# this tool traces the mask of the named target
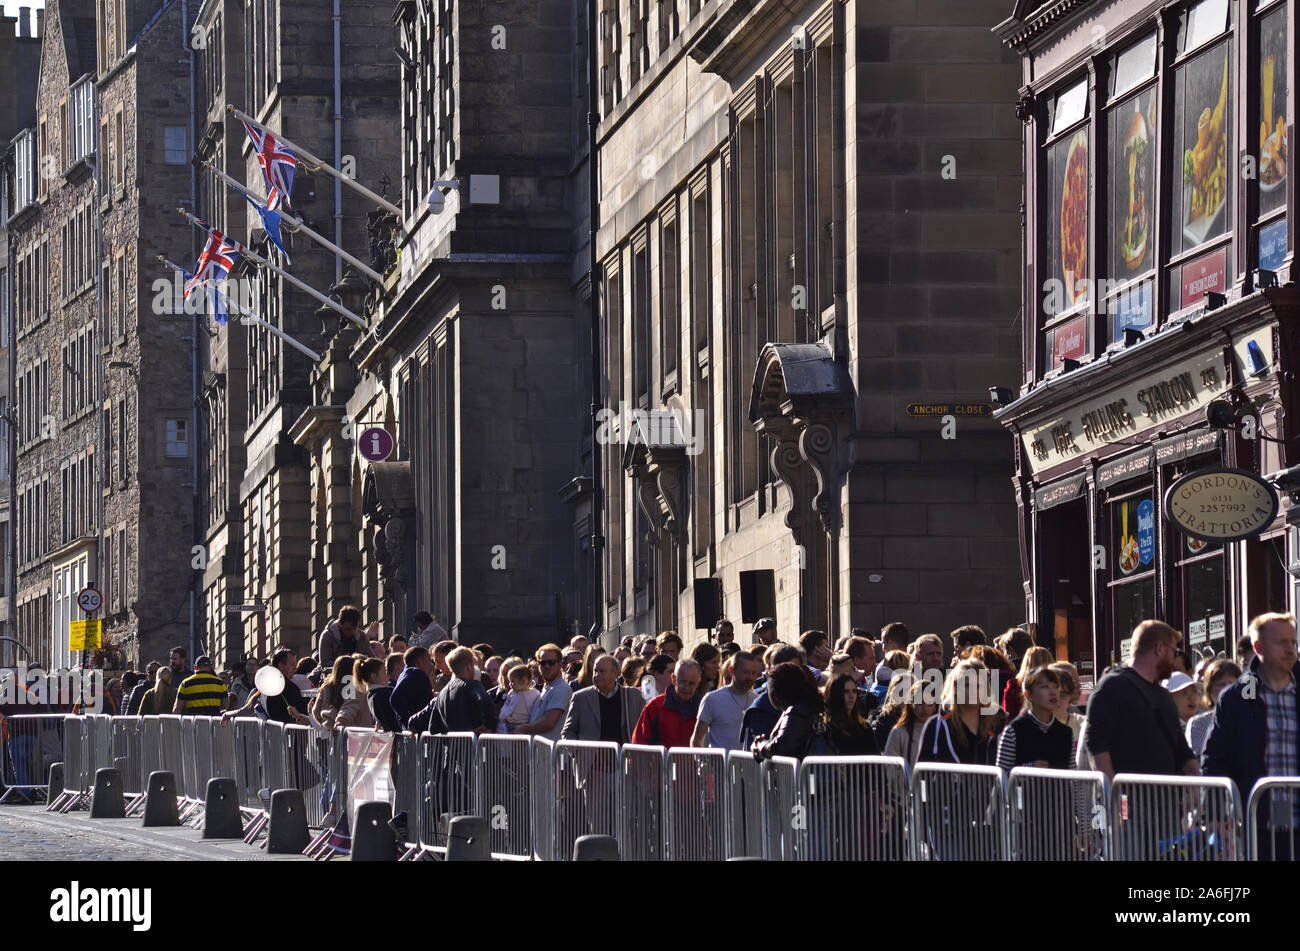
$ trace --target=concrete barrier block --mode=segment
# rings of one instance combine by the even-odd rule
[[[398,846],[395,834],[389,823],[392,815],[390,804],[385,802],[364,802],[359,805],[356,812],[355,827],[352,832],[350,861],[397,861],[399,857]]]
[[[90,808],[90,818],[125,818],[125,804],[120,771],[114,768],[100,768],[96,772]]]
[[[48,777],[48,783],[47,802],[52,803],[60,797],[65,792],[65,764],[61,762],[51,764]]]
[[[620,855],[618,842],[614,837],[602,835],[584,835],[577,838],[574,843],[573,861],[620,861]]]
[[[180,825],[175,776],[169,771],[152,771],[146,785],[146,799],[143,820],[143,827],[174,827]]]
[[[448,832],[447,861],[491,861],[491,852],[488,826],[485,819],[475,816],[456,816],[450,820]]]
[[[242,839],[244,831],[235,782],[232,778],[215,777],[208,780],[205,799],[205,808],[202,829],[202,839]]]
[[[272,854],[297,854],[302,852],[311,841],[305,805],[302,792],[296,789],[283,789],[272,792],[270,809],[267,851]]]

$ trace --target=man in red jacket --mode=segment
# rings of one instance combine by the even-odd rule
[[[677,662],[670,687],[663,693],[647,702],[639,717],[630,740],[633,744],[659,745],[665,747],[689,747],[696,722],[700,698],[698,692],[702,676],[701,666],[695,660],[683,659]]]

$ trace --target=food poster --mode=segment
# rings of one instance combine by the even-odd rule
[[[1153,568],[1155,547],[1155,521],[1154,504],[1150,496],[1139,496],[1116,503],[1114,507],[1116,551],[1115,557],[1119,573],[1123,577]]]
[[[1175,161],[1174,216],[1173,238],[1176,252],[1191,249],[1227,231],[1231,214],[1228,163],[1232,117],[1232,95],[1229,45],[1221,42],[1180,68],[1177,75],[1176,154],[1182,161]]]
[[[1157,99],[1153,88],[1112,109],[1110,116],[1110,220],[1111,278],[1122,281],[1138,276],[1152,267],[1153,259],[1154,230],[1151,218],[1154,205],[1154,186],[1156,157]]]
[[[1049,148],[1049,162],[1052,186],[1049,198],[1049,259],[1052,269],[1052,278],[1062,288],[1063,296],[1049,295],[1049,299],[1063,300],[1066,311],[1087,299],[1087,281],[1089,277],[1088,244],[1088,215],[1090,182],[1089,143],[1086,129],[1080,129],[1061,138]]]
[[[1285,205],[1288,150],[1285,117],[1286,112],[1287,88],[1286,10],[1284,6],[1262,19],[1260,25],[1260,124],[1256,143],[1261,215]]]

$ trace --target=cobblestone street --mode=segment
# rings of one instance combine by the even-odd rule
[[[45,812],[43,806],[0,806],[0,861],[52,861],[56,862],[201,860],[206,861],[309,861],[302,856],[268,856],[264,850],[246,845],[239,841],[203,841],[199,830],[189,828],[143,829],[140,817],[117,820],[91,820],[84,811],[60,815]]]

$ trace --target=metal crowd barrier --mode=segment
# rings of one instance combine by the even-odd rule
[[[726,755],[727,775],[726,793],[728,797],[727,857],[763,857],[765,840],[764,825],[764,778],[762,766],[748,751],[731,751]]]
[[[532,821],[533,780],[530,738],[524,735],[483,735],[478,738],[477,770],[478,774],[476,806],[478,814],[487,820],[493,858],[526,861],[533,856],[534,825]]]
[[[283,785],[272,785],[269,789],[294,788],[302,792],[309,827],[324,827],[327,816],[332,813],[335,818],[343,809],[347,790],[344,777],[330,764],[330,747],[328,738],[318,738],[314,727],[309,725],[287,724],[282,727],[284,750],[285,778]],[[325,741],[323,749],[319,740]]]
[[[446,817],[471,814],[487,819],[494,858],[567,861],[579,835],[615,835],[626,860],[714,860],[754,855],[776,860],[1177,860],[1292,859],[1299,855],[1300,777],[1265,778],[1251,791],[1243,814],[1240,794],[1229,779],[1121,774],[1109,786],[1101,773],[1020,767],[1005,775],[995,767],[922,763],[912,769],[895,757],[778,757],[759,764],[748,752],[654,747],[467,734],[395,736],[391,763],[395,813],[407,812],[409,844],[435,853],[446,852]],[[345,734],[322,737],[311,728],[243,718],[227,724],[213,718],[30,715],[4,720],[3,779],[13,789],[42,788],[49,764],[63,757],[66,793],[49,808],[73,809],[88,796],[98,767],[121,765],[127,793],[139,792],[154,769],[170,769],[191,812],[201,804],[209,776],[234,776],[242,806],[263,821],[271,789],[302,789],[313,827],[345,808],[349,781]]]
[[[813,861],[901,861],[908,855],[908,845],[905,832],[908,800],[908,770],[906,762],[899,757],[865,756],[844,757],[817,756],[804,758],[799,769],[799,794],[802,807],[800,857]]]
[[[1106,834],[1106,809],[1107,785],[1105,775],[1096,771],[1059,770],[1030,767],[1016,767],[1007,776],[1008,832],[1008,858],[1013,861],[1091,861],[1109,859],[1109,846]]]
[[[393,812],[394,816],[405,813],[407,818],[407,830],[404,845],[409,856],[420,848],[422,819],[422,762],[420,757],[421,749],[419,737],[409,733],[394,735],[391,767],[394,792]]]
[[[1236,786],[1232,780],[1219,777],[1160,776],[1140,774],[1117,774],[1110,786],[1108,815],[1113,859],[1120,861],[1218,861],[1243,859],[1241,809]]]
[[[115,716],[111,720],[113,759],[121,771],[123,793],[129,797],[139,796],[145,791],[147,775],[143,774],[143,723],[139,717]]]
[[[0,749],[0,787],[6,787],[0,801],[8,801],[12,794],[44,794],[48,789],[49,766],[63,758],[64,747],[62,715],[42,714],[21,714],[0,719],[0,731],[4,738],[3,749]]]
[[[1004,818],[1005,782],[1002,771],[994,766],[967,766],[937,763],[918,763],[912,773],[910,793],[912,812],[911,832],[913,860],[937,861],[999,861],[1005,858]]]
[[[532,824],[534,858],[541,861],[553,861],[555,857],[555,836],[557,809],[557,798],[555,794],[556,758],[555,742],[543,737],[533,736],[531,740],[530,759],[532,782],[531,788],[532,800],[530,812]]]
[[[556,745],[555,781],[555,861],[571,860],[575,841],[587,834],[618,836],[618,788],[619,744],[611,742],[592,742],[561,740]]]
[[[446,853],[446,825],[456,816],[471,815],[475,812],[475,733],[456,733],[433,735],[425,733],[420,736],[423,787],[419,842],[422,848],[435,854]]]
[[[664,811],[667,753],[663,747],[627,744],[621,747],[621,762],[618,768],[618,781],[620,790],[619,820],[617,834],[623,861],[658,861],[664,859]]]
[[[765,816],[766,846],[765,858],[775,861],[794,861],[799,858],[796,845],[804,820],[798,800],[798,760],[786,757],[773,757],[763,761],[764,811]]]
[[[1249,794],[1246,813],[1247,857],[1253,861],[1296,861],[1300,848],[1300,778],[1265,777],[1257,781]]]
[[[724,790],[727,775],[725,750],[701,747],[697,749],[671,749],[667,751],[668,776],[665,786],[666,816],[665,826],[666,858],[671,861],[720,861],[726,858],[727,800]]]
[[[263,787],[262,768],[264,757],[264,725],[261,719],[254,717],[237,717],[231,723],[234,746],[234,773],[241,809],[258,811],[263,808],[260,791]]]

